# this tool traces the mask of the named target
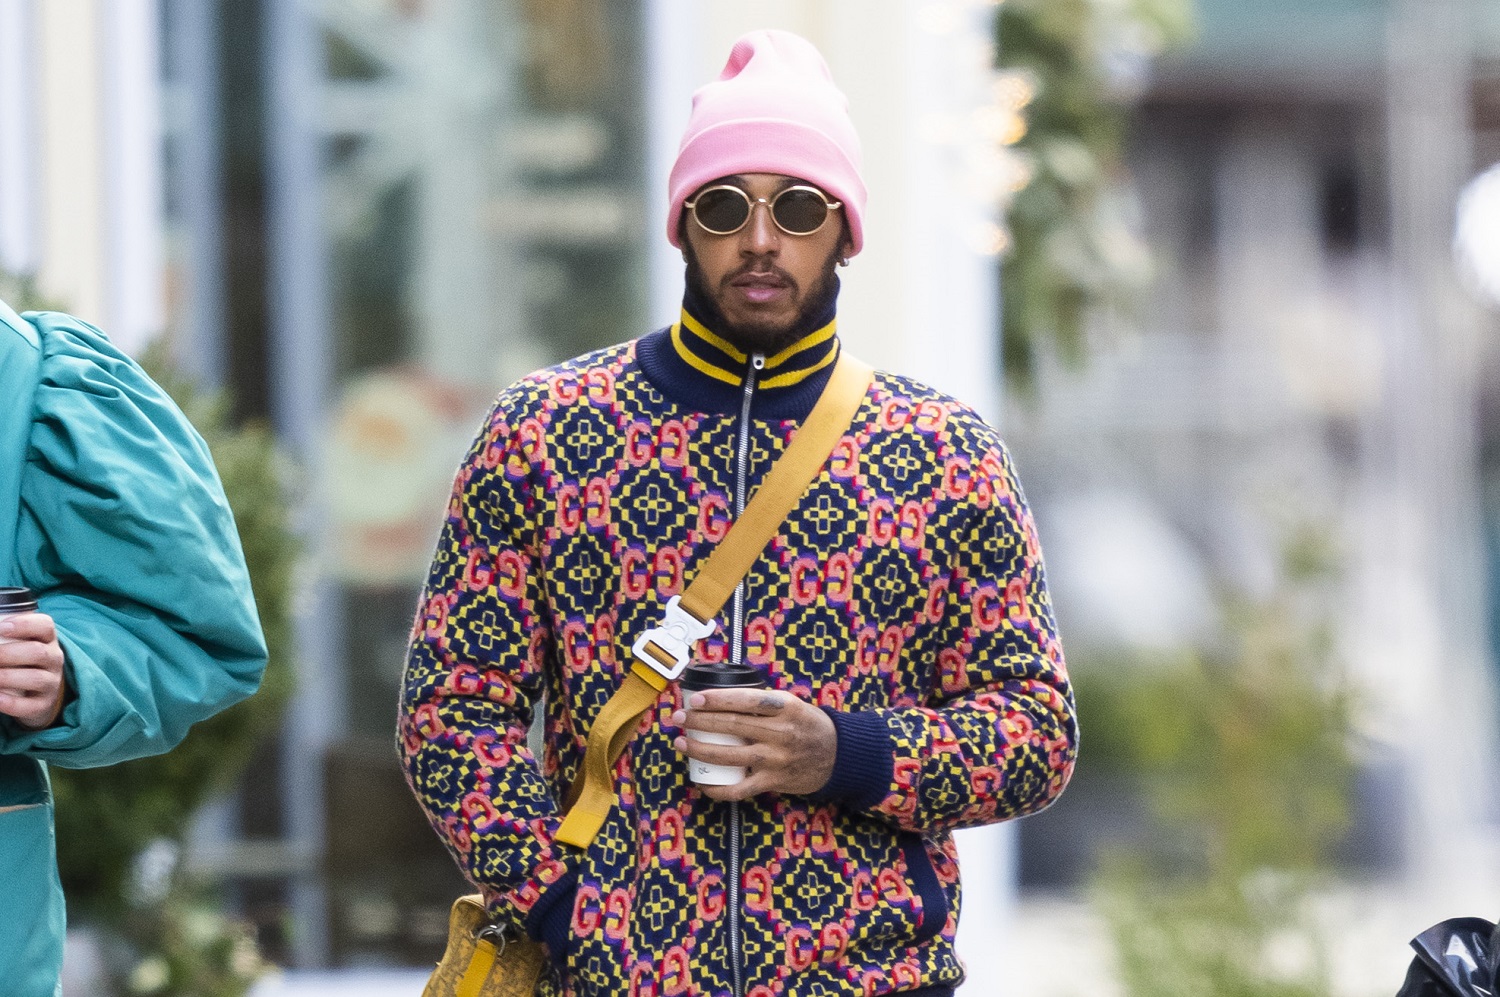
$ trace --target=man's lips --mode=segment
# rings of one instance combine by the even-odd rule
[[[789,280],[775,273],[752,273],[737,276],[730,281],[731,286],[739,290],[749,302],[758,304],[772,301],[790,291],[792,285]]]

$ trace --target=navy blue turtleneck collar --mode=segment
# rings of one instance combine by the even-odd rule
[[[671,400],[694,410],[727,414],[738,412],[742,403],[744,379],[750,364],[750,356],[712,329],[714,310],[706,306],[689,286],[678,323],[642,338],[637,345],[637,359],[649,380]],[[792,345],[767,358],[759,375],[751,411],[752,419],[803,419],[811,410],[828,379],[840,348],[836,330],[837,284],[825,310],[804,320],[802,333]]]

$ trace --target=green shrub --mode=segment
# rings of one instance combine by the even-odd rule
[[[1078,685],[1087,764],[1138,775],[1155,828],[1146,841],[1118,848],[1103,861],[1094,886],[1112,932],[1125,992],[1135,997],[1322,997],[1330,992],[1325,945],[1310,909],[1310,898],[1332,875],[1333,848],[1348,826],[1352,773],[1349,690],[1332,650],[1327,621],[1320,616],[1328,574],[1314,554],[1322,545],[1313,535],[1292,543],[1284,582],[1266,599],[1227,598],[1225,639],[1215,648],[1186,652],[1170,664],[1119,663],[1080,669]]]
[[[1032,166],[1030,181],[1016,193],[1006,216],[1012,243],[1002,263],[1003,315],[1002,348],[1006,378],[1012,387],[1029,390],[1039,345],[1049,342],[1064,359],[1082,360],[1086,319],[1099,308],[1130,303],[1144,290],[1151,272],[1150,256],[1130,223],[1124,193],[1123,147],[1133,94],[1119,67],[1133,65],[1142,70],[1147,60],[1192,35],[1194,14],[1193,0],[1008,0],[999,7],[996,24],[999,67],[1026,79],[1034,94],[1025,108],[1026,131],[1014,147]]]

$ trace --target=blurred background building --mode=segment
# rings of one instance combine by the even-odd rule
[[[224,885],[277,963],[309,970],[421,967],[441,948],[448,902],[465,888],[403,786],[391,737],[407,630],[454,467],[495,390],[531,369],[670,322],[680,293],[680,262],[662,237],[666,177],[693,88],[716,75],[734,37],[751,27],[787,26],[819,44],[848,95],[865,143],[870,240],[844,282],[841,331],[861,356],[951,390],[1002,422],[1037,510],[1069,653],[1125,647],[1149,654],[1210,637],[1219,590],[1275,587],[1279,545],[1290,524],[1323,523],[1344,556],[1336,630],[1362,690],[1359,833],[1349,845],[1363,918],[1344,952],[1346,993],[1393,991],[1406,938],[1444,916],[1498,913],[1493,640],[1500,618],[1500,395],[1493,320],[1450,266],[1456,202],[1465,182],[1500,157],[1500,9],[1452,0],[1199,0],[1196,41],[1157,63],[1120,66],[1121,98],[1138,101],[1128,153],[1138,220],[1158,274],[1141,310],[1098,318],[1081,367],[1043,352],[1031,396],[1000,399],[993,137],[977,126],[994,97],[991,2],[851,0],[0,0],[0,269],[35,275],[40,289],[136,350],[158,334],[196,378],[231,390],[239,416],[270,421],[304,469],[303,528],[314,544],[299,591],[299,688],[282,736],[255,759],[241,788],[200,819],[190,861]],[[1018,899],[1010,831],[977,832],[963,839],[970,990],[1105,993],[1109,962],[1062,946],[1093,930],[1076,892],[1093,849],[1120,816],[1104,802],[1065,803],[1022,826]]]
[[[1453,265],[1459,191],[1500,156],[1500,7],[1440,0],[1342,0],[1335,2],[1198,0],[1196,40],[1158,61],[1140,81],[1128,152],[1137,210],[1158,271],[1139,313],[1098,319],[1084,366],[1044,361],[1033,402],[1013,398],[1004,421],[1037,511],[1071,663],[1104,648],[1159,653],[1212,638],[1221,592],[1264,593],[1282,583],[1281,546],[1294,529],[1314,525],[1339,553],[1340,581],[1332,618],[1338,647],[1355,680],[1360,744],[1354,827],[1344,848],[1347,892],[1330,902],[1339,994],[1394,993],[1410,955],[1403,941],[1445,916],[1497,916],[1495,661],[1500,390],[1495,316]],[[1133,800],[1070,797],[1022,827],[1024,875],[1038,897],[1081,880],[1092,855],[1140,816]],[[1027,961],[1027,980],[1056,992],[1109,993],[1107,945],[1079,954],[1054,940],[1086,929],[1065,903],[1023,943],[1054,958]]]
[[[254,760],[240,790],[199,819],[188,862],[223,885],[276,963],[306,969],[430,966],[445,936],[447,904],[466,888],[413,804],[396,764],[392,728],[408,628],[455,466],[497,388],[537,367],[648,331],[676,317],[682,264],[664,240],[665,180],[695,87],[716,76],[734,38],[753,27],[784,26],[809,36],[826,52],[864,136],[874,238],[847,280],[843,327],[863,356],[932,380],[998,415],[994,254],[999,248],[987,140],[953,127],[993,100],[992,4],[966,1],[931,10],[894,2],[711,4],[679,0],[0,0],[0,268],[35,277],[38,290],[138,350],[157,335],[200,382],[229,389],[239,418],[269,420],[305,473],[302,527],[313,543],[298,601],[298,689],[283,734]],[[972,918],[980,927],[1006,907],[1005,835],[978,834],[972,846]],[[926,337],[937,327],[969,361],[952,367]]]

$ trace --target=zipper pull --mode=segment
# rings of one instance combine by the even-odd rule
[[[754,353],[751,358],[751,364],[754,370],[759,371],[763,370],[765,363],[765,358],[763,354],[759,353]]]

